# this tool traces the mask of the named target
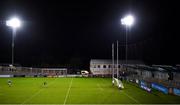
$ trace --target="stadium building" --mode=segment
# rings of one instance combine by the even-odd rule
[[[112,66],[113,68],[112,64],[112,60],[104,59],[92,59],[90,62],[90,72],[91,72],[93,76],[111,76],[112,74]],[[128,66],[130,64],[144,64],[143,62],[136,60],[128,60],[127,62]],[[123,60],[119,60],[118,63],[118,67],[120,70],[121,65],[125,65],[125,61]],[[115,61],[114,64],[114,68],[117,68],[117,65]]]

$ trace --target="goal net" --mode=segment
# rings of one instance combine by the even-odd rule
[[[120,89],[124,89],[124,85],[123,85],[122,81],[116,78],[113,78],[112,82],[113,84],[114,85],[118,87]]]

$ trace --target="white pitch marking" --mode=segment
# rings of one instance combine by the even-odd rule
[[[64,102],[64,104],[62,105],[65,105],[68,97],[69,95],[70,90],[72,85],[73,78],[72,78],[67,92],[66,95]]]

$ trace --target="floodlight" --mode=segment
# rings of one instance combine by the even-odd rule
[[[19,28],[21,25],[21,21],[16,17],[15,17],[11,18],[11,19],[6,21],[6,25],[10,27],[12,27],[12,65],[11,63],[10,67],[13,67],[14,63],[14,38],[16,34],[16,28]]]
[[[134,21],[134,17],[131,15],[129,15],[121,19],[121,24],[124,25],[129,26],[133,25]]]
[[[7,21],[6,20],[6,25],[12,27],[13,28],[17,28],[21,26],[21,21],[17,18],[15,17],[11,19]]]

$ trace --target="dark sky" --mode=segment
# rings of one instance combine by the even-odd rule
[[[0,3],[0,63],[11,63],[11,40],[12,38],[11,29],[4,24],[6,20],[15,15],[23,20],[23,26],[17,31],[17,35],[15,39],[15,62],[25,66],[30,66],[44,64],[56,65],[61,64],[79,63],[87,67],[90,59],[106,59],[111,58],[111,44],[117,40],[119,40],[120,47],[119,48],[119,53],[120,59],[124,59],[125,53],[124,47],[125,39],[125,27],[120,24],[120,19],[127,14],[130,13],[135,17],[135,24],[132,26],[128,35],[128,59],[139,59],[149,64],[180,64],[180,54],[179,47],[180,43],[179,28],[178,22],[179,6],[177,2],[161,0],[57,0],[59,1],[49,0],[1,0]]]

